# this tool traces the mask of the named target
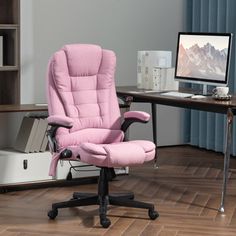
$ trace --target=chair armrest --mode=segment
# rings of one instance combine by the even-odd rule
[[[132,119],[130,118],[140,120],[142,122],[148,122],[150,118],[150,115],[148,113],[141,111],[128,111],[124,113],[124,118],[127,119]]]
[[[124,113],[124,121],[122,125],[121,126],[121,130],[124,132],[126,132],[130,125],[135,122],[143,123],[147,123],[149,121],[150,117],[150,115],[148,113],[139,111],[129,111]]]
[[[47,119],[49,125],[59,127],[69,128],[68,129],[72,128],[74,120],[69,117],[56,115],[52,115],[54,116],[49,116]]]
[[[49,140],[49,145],[51,152],[56,152],[57,148],[57,144],[55,139],[56,133],[59,127],[70,129],[71,128],[72,128],[74,120],[70,118],[65,116],[53,115],[54,116],[49,116],[47,119],[48,123],[51,127],[47,132],[48,142]]]

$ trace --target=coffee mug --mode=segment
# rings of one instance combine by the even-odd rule
[[[229,87],[217,87],[212,90],[213,94],[213,95],[221,97],[223,97],[227,96],[229,91]]]

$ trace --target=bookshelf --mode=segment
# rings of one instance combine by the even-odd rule
[[[1,58],[2,64],[0,67],[0,104],[20,104],[20,0],[0,0],[0,36],[2,36],[2,51]]]
[[[31,154],[19,152],[8,146],[0,148],[0,193],[1,191],[1,187],[5,187],[13,184],[22,184],[36,182],[44,181],[48,181],[52,180],[52,177],[48,176],[48,169],[50,164],[51,158],[51,152],[32,153]],[[43,104],[6,104],[4,105],[0,105],[0,115],[8,114],[9,113],[13,113],[13,116],[16,116],[16,113],[23,113],[18,115],[21,117],[24,113],[33,112],[43,112],[48,110],[47,105]],[[17,124],[12,124],[13,127]]]
[[[47,105],[35,104],[15,104],[11,105],[0,105],[0,113],[15,112],[33,112],[42,111],[46,111],[48,110]]]

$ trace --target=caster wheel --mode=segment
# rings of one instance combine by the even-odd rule
[[[134,196],[135,195],[129,197],[130,200],[134,200]]]
[[[72,173],[70,172],[68,172],[66,179],[67,181],[71,181],[72,179]]]
[[[58,210],[56,209],[54,209],[48,212],[48,217],[51,219],[55,219],[58,214]]]
[[[103,228],[108,228],[110,226],[111,222],[108,218],[105,218],[100,220],[100,224],[101,224]]]
[[[3,188],[4,189],[0,189],[0,193],[7,193],[9,191],[7,189]]]
[[[159,215],[157,211],[153,210],[149,210],[148,213],[149,217],[151,220],[155,220]]]
[[[135,200],[133,199],[135,198],[133,192],[131,195],[131,192],[128,196],[127,194],[127,199],[131,200]]]

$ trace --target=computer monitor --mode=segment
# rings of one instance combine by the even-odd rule
[[[230,58],[230,54],[232,38],[232,34],[228,33],[198,33],[180,32],[178,35],[177,49],[176,56],[175,79],[182,82],[194,83],[203,84],[203,93],[206,94],[207,92],[207,85],[226,86],[228,82],[228,75]]]

